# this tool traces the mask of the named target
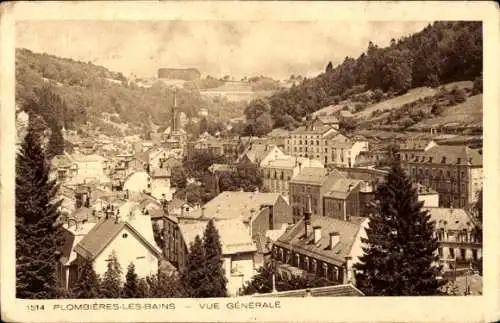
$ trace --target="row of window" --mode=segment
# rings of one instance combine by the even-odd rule
[[[468,233],[465,231],[455,232],[451,231],[447,231],[445,235],[445,233],[444,229],[440,229],[437,233],[438,240],[440,241],[461,242],[468,243],[466,242],[475,243],[479,242],[478,238],[474,232],[470,232]]]
[[[455,248],[451,248],[441,247],[439,248],[438,249],[438,253],[440,258],[443,259],[445,250],[446,251],[448,251],[448,259],[467,260],[467,256],[466,249],[461,248],[456,251]],[[474,260],[478,260],[478,250],[476,249],[472,249],[472,259]]]
[[[444,169],[429,168],[423,167],[424,168],[416,167],[410,167],[411,173],[413,175],[418,176],[416,175],[425,176],[429,178],[439,178],[456,179],[459,173],[456,170],[452,172],[450,170],[444,171],[442,170]],[[460,172],[460,178],[465,178],[465,171],[463,170],[461,171]]]
[[[273,258],[278,260],[286,264],[292,265],[305,271],[309,273],[335,281],[343,281],[343,268],[303,255],[289,251],[279,247],[273,247]]]

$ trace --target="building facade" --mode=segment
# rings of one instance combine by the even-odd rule
[[[435,146],[421,153],[409,154],[405,154],[401,156],[402,165],[410,176],[416,181],[435,190],[439,195],[439,206],[444,207],[462,208],[469,209],[477,199],[477,194],[482,188],[483,175],[482,162],[482,157],[477,150],[471,149],[465,146]]]
[[[435,221],[435,237],[437,237],[439,244],[438,250],[439,258],[439,262],[445,271],[467,267],[472,263],[482,258],[482,241],[480,225],[469,213],[462,209],[440,208],[423,208],[428,211],[431,217],[431,221]]]
[[[310,159],[303,157],[295,157],[287,155],[286,157],[272,160],[262,164],[261,167],[263,179],[263,188],[267,191],[280,194],[287,198],[289,197],[289,183],[292,178],[298,174],[303,167],[309,167],[324,168],[323,164],[319,161]]]

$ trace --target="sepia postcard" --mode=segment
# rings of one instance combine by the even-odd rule
[[[1,202],[1,321],[10,322],[489,322],[500,320],[499,175],[499,7],[493,2],[449,2],[161,1],[98,1],[20,2],[1,3],[1,132],[0,196]]]

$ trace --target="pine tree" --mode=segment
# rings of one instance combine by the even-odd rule
[[[72,292],[75,298],[86,299],[92,299],[101,297],[100,290],[100,279],[94,270],[92,261],[84,259],[79,265],[78,280]]]
[[[16,161],[16,291],[17,298],[42,299],[57,297],[58,280],[56,274],[58,259],[63,243],[63,229],[58,220],[60,215],[58,209],[61,201],[55,201],[57,187],[54,181],[49,180],[49,172],[50,168],[41,144],[40,133],[36,126],[35,118],[30,118],[28,129]]]
[[[51,158],[55,156],[64,154],[64,139],[61,130],[58,126],[53,126],[52,129],[47,148],[47,154],[48,158]]]
[[[437,240],[433,235],[434,223],[430,221],[430,216],[427,211],[422,211],[422,203],[418,201],[417,193],[410,180],[398,162],[394,161],[384,183],[377,188],[375,195],[376,202],[369,217],[369,227],[367,231],[367,239],[362,239],[364,254],[360,259],[360,263],[356,264],[358,287],[368,295],[373,296],[401,296],[438,295],[440,287],[445,283],[437,279],[439,268],[434,265],[438,259],[436,251],[438,244]]]
[[[107,298],[120,298],[121,294],[121,287],[122,283],[121,278],[122,272],[121,267],[118,261],[115,251],[114,251],[109,255],[107,266],[107,270],[104,275],[101,284],[101,293],[102,297]]]
[[[203,247],[205,255],[205,266],[206,274],[200,288],[203,290],[202,297],[227,297],[226,280],[224,270],[222,266],[222,249],[219,234],[215,226],[213,218],[208,223],[204,232],[203,243]]]
[[[126,277],[126,281],[123,287],[122,293],[122,297],[125,298],[135,298],[139,297],[138,288],[139,280],[138,282],[138,277],[135,271],[135,265],[132,263],[130,263],[127,270]]]
[[[327,73],[331,73],[333,70],[333,66],[331,60],[327,65],[325,71]]]
[[[164,272],[160,271],[157,275],[147,277],[146,281],[148,282],[149,288],[149,297],[158,298],[177,298],[188,297],[189,295],[184,289],[184,287],[180,280],[178,276],[174,274],[168,274]]]
[[[146,298],[150,297],[150,293],[149,286],[145,278],[142,278],[138,280],[137,289],[137,293],[136,297],[139,298]]]
[[[197,235],[194,241],[190,246],[190,251],[186,261],[186,265],[182,272],[181,277],[181,281],[186,292],[187,296],[196,298],[203,297],[203,287],[199,285],[206,280],[205,279],[206,272],[205,265],[206,265],[204,252],[203,245],[201,238]]]

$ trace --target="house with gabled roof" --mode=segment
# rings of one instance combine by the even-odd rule
[[[162,251],[154,243],[151,238],[145,237],[136,227],[133,222],[121,220],[120,217],[115,217],[111,216],[103,219],[93,226],[83,238],[78,242],[74,248],[76,255],[76,267],[78,267],[83,259],[92,261],[94,265],[94,269],[96,273],[103,276],[107,269],[107,262],[112,252],[115,252],[118,260],[123,269],[122,280],[125,281],[126,268],[130,263],[134,263],[136,272],[139,277],[146,277],[158,272],[159,263],[162,259]]]

